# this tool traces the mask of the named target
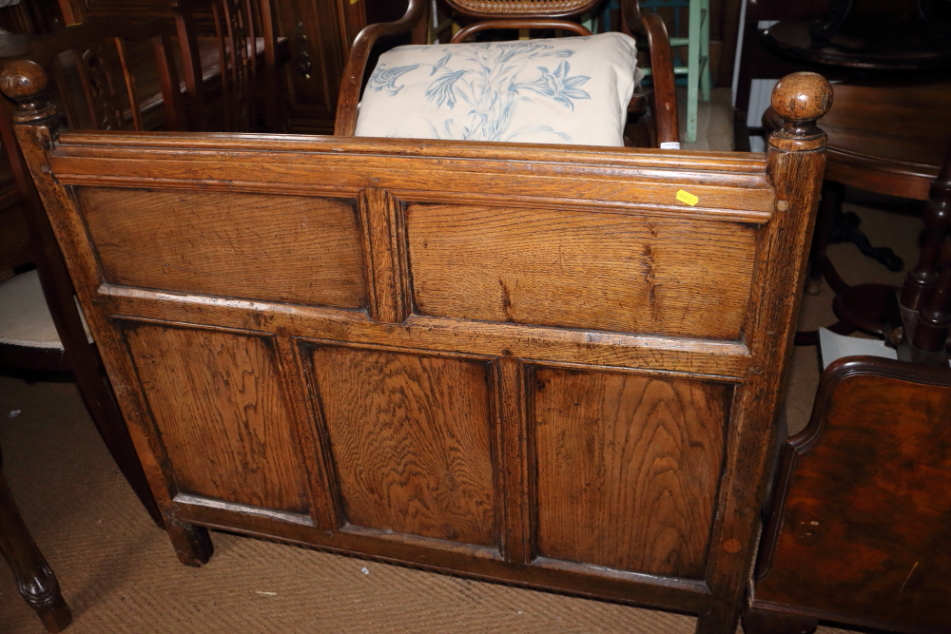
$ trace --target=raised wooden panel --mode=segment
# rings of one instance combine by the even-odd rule
[[[248,299],[351,308],[366,306],[361,244],[352,202],[329,199],[218,192],[190,192],[100,188],[79,188],[77,193],[87,226],[95,243],[106,283]]]
[[[595,213],[414,204],[408,211],[408,234],[414,297],[418,313],[494,321],[731,340],[739,339],[748,305],[755,251],[755,231],[736,224]]]
[[[306,473],[297,452],[297,442],[274,364],[274,354],[270,340],[235,333],[124,323],[125,336],[178,489],[182,493],[261,508],[302,514],[308,511]]]
[[[697,579],[703,578],[719,478],[723,462],[725,428],[732,390],[727,386],[676,378],[665,379],[628,373],[536,367],[530,376],[532,444],[536,467],[537,555],[628,571]]]
[[[490,396],[491,362],[480,359],[441,357],[383,350],[322,345],[311,347],[311,357],[322,408],[322,417],[329,443],[342,509],[349,523],[357,526],[483,546],[496,545],[499,541],[493,460],[493,409]]]

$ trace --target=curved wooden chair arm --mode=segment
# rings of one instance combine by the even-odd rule
[[[672,54],[665,25],[661,17],[655,13],[640,13],[635,3],[628,3],[624,6],[634,6],[626,15],[635,15],[639,17],[639,22],[629,22],[629,27],[637,34],[646,35],[650,53],[653,85],[653,115],[659,148],[665,143],[679,143],[679,125]]]
[[[338,101],[334,134],[338,136],[352,136],[355,131],[361,87],[371,51],[379,39],[383,37],[406,34],[411,32],[426,13],[427,0],[410,0],[407,10],[403,17],[394,22],[372,24],[365,27],[354,40],[341,84]]]

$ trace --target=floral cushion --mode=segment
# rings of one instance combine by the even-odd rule
[[[360,107],[355,135],[359,136],[622,146],[627,107],[642,72],[636,68],[636,49],[633,39],[618,32],[592,36],[506,42],[398,47],[382,55],[369,80]]]

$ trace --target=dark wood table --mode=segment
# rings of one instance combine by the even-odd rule
[[[896,287],[879,284],[862,284],[851,286],[841,278],[825,252],[831,226],[839,216],[843,185],[886,195],[922,201],[928,201],[932,182],[939,175],[947,148],[951,141],[951,118],[946,115],[951,99],[951,82],[919,85],[836,85],[834,105],[821,124],[829,137],[828,159],[820,228],[813,253],[814,278],[824,277],[836,293],[833,309],[841,321],[832,328],[843,335],[856,329],[882,336],[883,310],[889,295],[898,291]],[[812,343],[812,337],[800,337],[800,343]]]

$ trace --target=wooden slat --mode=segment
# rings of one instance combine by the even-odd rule
[[[708,216],[757,224],[768,221],[775,201],[765,174],[749,163],[738,163],[746,171],[713,169],[704,157],[683,157],[677,162],[645,159],[637,153],[607,152],[598,157],[572,153],[541,155],[526,145],[523,158],[472,156],[472,150],[447,145],[445,153],[420,156],[402,152],[408,144],[394,141],[388,154],[342,153],[343,148],[303,143],[287,147],[285,152],[260,152],[250,155],[239,145],[229,152],[180,147],[174,135],[159,135],[150,141],[149,160],[143,162],[132,147],[60,145],[51,159],[51,166],[65,184],[129,185],[144,181],[167,187],[240,188],[244,191],[277,192],[288,194],[353,196],[365,187],[385,188],[405,202],[462,200],[503,202],[534,201],[556,207],[629,208],[655,205],[668,213],[688,212],[694,217]],[[698,198],[693,206],[678,199],[681,189]]]
[[[426,569],[494,580],[503,579],[508,583],[618,601],[625,603],[702,614],[711,604],[711,597],[705,585],[701,582],[606,570],[594,570],[566,562],[539,559],[531,566],[514,567],[493,557],[494,550],[439,541],[438,559],[432,555],[437,551],[432,539],[412,538],[383,539],[379,533],[365,530],[351,530],[333,533],[261,515],[244,516],[241,527],[235,527],[233,511],[202,504],[182,504],[178,513],[182,520],[215,528],[264,537],[272,537],[341,553],[375,558],[386,562],[403,561]]]
[[[277,304],[174,294],[112,286],[101,286],[96,301],[107,316],[165,321],[269,332],[273,331],[308,339],[352,343],[368,343],[440,351],[456,351],[493,356],[537,359],[611,367],[628,367],[672,373],[695,373],[741,381],[747,379],[751,359],[744,344],[661,337],[474,322],[456,319],[412,317],[400,326],[375,323],[360,313]]]

